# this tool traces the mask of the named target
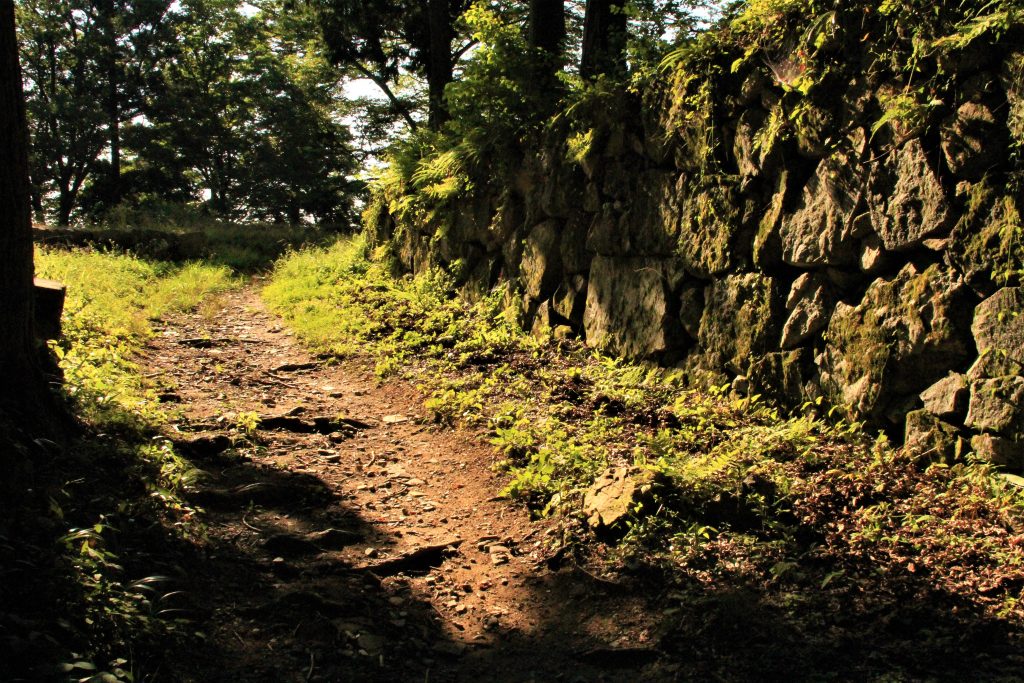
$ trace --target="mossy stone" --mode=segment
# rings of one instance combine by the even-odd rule
[[[757,273],[747,273],[728,276],[712,282],[705,290],[705,306],[698,336],[699,344],[705,353],[718,356],[721,365],[738,374],[744,374],[752,359],[773,349],[779,333],[783,308],[775,278]]]
[[[820,365],[822,386],[831,402],[845,407],[852,418],[879,417],[896,397],[918,393],[953,369],[965,363],[973,351],[968,334],[970,304],[967,292],[954,273],[934,265],[923,271],[908,263],[894,279],[878,279],[869,286],[857,307],[840,302],[835,309],[825,336],[826,344]]]

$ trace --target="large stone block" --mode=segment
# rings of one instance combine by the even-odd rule
[[[933,266],[922,272],[912,265],[907,265],[893,279],[878,279],[869,286],[861,302],[855,307],[841,302],[837,305],[826,333],[826,346],[820,363],[822,388],[833,403],[847,407],[851,416],[859,419],[884,414],[888,405],[898,397],[916,394],[968,360],[972,352],[968,331],[969,308],[966,290],[953,273]]]
[[[869,180],[868,204],[872,226],[887,250],[898,251],[918,246],[925,237],[945,233],[952,227],[951,215],[942,185],[928,161],[920,140],[915,138],[908,142],[890,158],[875,165]]]
[[[1016,376],[994,378],[972,381],[969,408],[965,425],[979,431],[998,433],[1013,437],[1024,437],[1024,378]]]
[[[997,377],[1005,375],[1024,375],[1024,287],[1002,288],[975,308],[972,331],[979,355],[978,360],[970,370],[969,375],[973,378]]]
[[[668,260],[638,257],[618,258],[597,255],[592,261],[588,286],[584,320],[587,344],[629,357],[649,357],[669,350],[681,344],[684,339],[676,310],[670,305],[671,283],[676,270]]]
[[[1024,469],[1024,441],[1018,441],[989,434],[979,434],[971,438],[971,447],[977,457],[986,462],[1016,470]]]
[[[905,446],[919,454],[933,460],[951,463],[962,458],[966,449],[965,441],[960,435],[956,427],[942,421],[927,410],[916,410],[907,414],[905,420]]]
[[[687,192],[686,187],[687,180],[685,176],[680,181],[678,191],[686,196],[681,212],[677,251],[687,271],[700,278],[707,278],[724,273],[732,267],[739,252],[736,243],[736,237],[740,231],[742,221],[736,191],[731,185],[718,184],[696,191]]]
[[[561,279],[562,273],[561,254],[559,246],[560,242],[561,222],[549,220],[537,225],[533,228],[525,241],[520,270],[520,276],[525,292],[534,299],[542,299],[551,295]]]
[[[759,393],[785,406],[796,406],[804,399],[802,364],[803,352],[799,351],[768,353],[752,361],[748,370],[747,377],[752,391]]]
[[[780,228],[783,260],[788,264],[805,267],[822,266],[844,266],[856,263],[859,255],[859,239],[867,233],[869,227],[858,215],[865,192],[865,175],[858,161],[859,154],[853,150],[840,150],[820,161],[816,171],[802,191],[799,204],[795,212],[783,218]]]
[[[1006,128],[998,122],[992,110],[983,103],[970,101],[962,104],[953,115],[944,122],[940,130],[942,148],[947,164],[952,172],[959,177],[972,180],[980,179],[985,173],[1000,164],[1006,156],[1008,139]]]
[[[919,395],[926,411],[935,416],[946,419],[960,420],[964,418],[968,407],[969,393],[966,377],[958,373],[951,373],[926,389]]]
[[[782,308],[777,285],[773,278],[757,273],[731,275],[711,283],[705,290],[705,307],[698,335],[699,345],[706,354],[715,354],[720,360],[721,364],[738,374],[745,374],[752,359],[773,349],[779,334]]]
[[[827,279],[816,273],[805,273],[794,281],[786,301],[786,305],[789,315],[784,325],[781,340],[781,349],[793,349],[826,327],[836,302],[836,298]]]

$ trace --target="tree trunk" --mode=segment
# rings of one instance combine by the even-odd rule
[[[538,116],[547,116],[551,114],[560,96],[562,88],[557,76],[563,65],[563,44],[566,36],[565,5],[562,0],[529,0],[528,44],[535,50],[533,57],[536,61],[532,66],[534,92],[540,96],[538,100]]]
[[[57,223],[58,226],[65,227],[70,225],[70,216],[74,206],[74,197],[70,188],[66,188],[62,186],[59,190],[58,196]]]
[[[429,55],[427,76],[429,100],[428,124],[431,129],[438,130],[448,118],[447,108],[444,101],[444,90],[453,77],[453,65],[451,45],[454,32],[449,0],[427,0],[429,36]]]
[[[625,52],[627,33],[627,17],[622,0],[588,0],[586,5],[580,74],[585,78],[594,78],[602,74],[618,76],[625,74]]]
[[[530,0],[528,41],[530,46],[544,52],[552,61],[556,61],[561,54],[563,42],[566,36],[565,9],[564,0]]]
[[[5,160],[0,165],[0,331],[0,407],[23,414],[39,406],[46,392],[42,372],[39,365],[33,328],[33,248],[31,224],[31,202],[28,178],[28,136],[16,39],[14,5],[12,0],[0,0],[0,159]]]

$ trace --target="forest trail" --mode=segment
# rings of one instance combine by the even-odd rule
[[[576,567],[558,567],[550,549],[557,528],[549,522],[532,522],[524,507],[496,497],[502,484],[491,468],[496,455],[478,434],[425,422],[421,395],[401,379],[380,383],[364,358],[329,363],[308,354],[260,300],[255,284],[210,301],[198,312],[173,316],[159,323],[142,361],[143,371],[159,385],[171,418],[166,430],[182,454],[205,473],[187,498],[199,507],[209,540],[200,551],[181,547],[177,563],[204,646],[181,657],[161,678],[203,681],[412,681],[653,680],[673,678],[673,667],[657,660],[649,616],[654,610],[620,586]],[[249,439],[238,441],[239,426],[250,426],[255,413],[261,421]]]

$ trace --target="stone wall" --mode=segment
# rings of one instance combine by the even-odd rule
[[[683,368],[695,381],[732,382],[736,391],[757,391],[790,405],[819,398],[948,461],[971,451],[1017,470],[1024,464],[1024,292],[1020,284],[1021,146],[1024,142],[1024,53],[1012,51],[1013,37],[955,54],[956,63],[939,71],[943,98],[927,103],[924,120],[883,120],[903,75],[864,73],[856,43],[835,48],[838,65],[815,91],[794,93],[774,65],[751,58],[735,68],[736,51],[720,50],[704,61],[716,67],[711,88],[681,71],[641,97],[622,95],[606,109],[619,115],[565,123],[509,174],[480,184],[473,196],[397,224],[386,212],[371,221],[408,270],[445,266],[473,291],[507,280],[518,283],[526,328],[576,336],[608,352]]]

